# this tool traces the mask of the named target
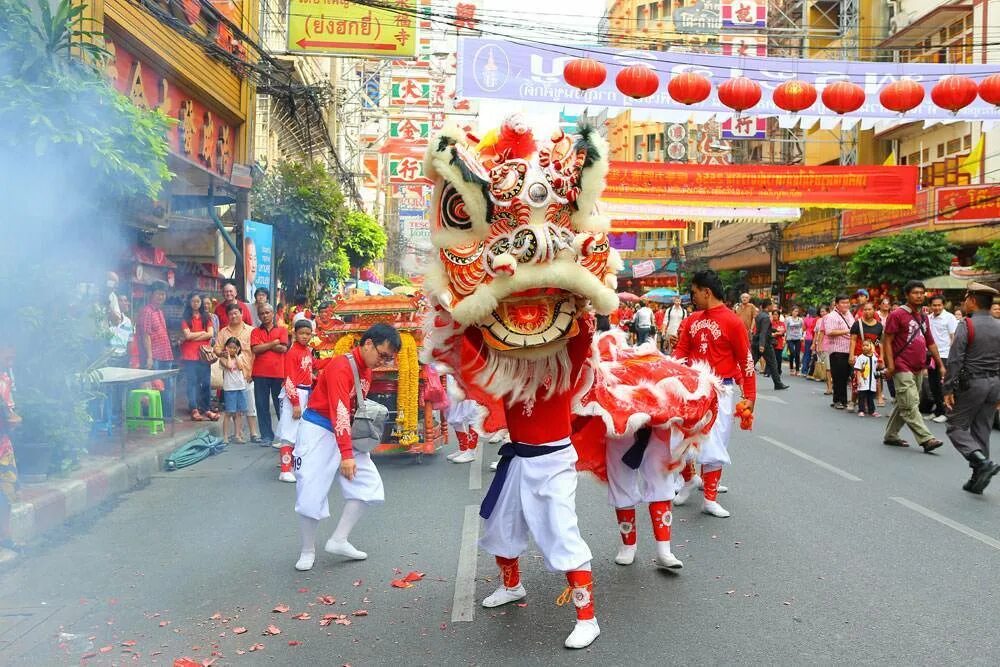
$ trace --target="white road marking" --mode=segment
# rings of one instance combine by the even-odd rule
[[[985,544],[995,549],[1000,550],[1000,541],[994,538],[984,534],[963,524],[948,518],[920,505],[902,497],[890,497],[890,499],[908,508]]]
[[[479,528],[479,505],[467,505],[465,508],[461,542],[452,611],[452,622],[470,622],[474,619],[477,561],[477,544]]]
[[[758,436],[763,440],[771,444],[827,470],[844,478],[850,481],[858,482],[862,481],[861,478],[814,457],[808,454],[767,436]]]
[[[756,398],[759,402],[760,400],[767,401],[787,405],[788,403],[784,400],[776,396],[772,396],[763,394],[758,394]]]
[[[482,487],[482,468],[484,456],[482,448],[478,448],[474,450],[475,458],[470,464],[469,483],[469,490],[480,490]]]

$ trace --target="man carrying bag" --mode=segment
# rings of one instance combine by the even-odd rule
[[[329,517],[328,495],[334,479],[338,479],[345,502],[337,527],[324,548],[329,553],[357,560],[367,559],[367,554],[355,548],[348,540],[351,531],[362,515],[367,505],[384,503],[384,491],[381,478],[369,453],[379,443],[387,412],[385,408],[365,398],[372,382],[372,369],[392,364],[402,345],[398,332],[388,324],[376,324],[362,334],[359,344],[350,354],[334,358],[320,375],[309,398],[308,408],[303,412],[293,456],[293,466],[296,479],[296,512],[299,516],[302,542],[300,556],[294,567],[301,571],[311,570],[315,560],[315,536],[320,520]]]

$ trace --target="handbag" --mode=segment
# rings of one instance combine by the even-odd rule
[[[199,356],[201,360],[206,363],[215,363],[218,359],[212,347],[208,345],[204,345],[199,348]]]
[[[351,427],[352,448],[360,452],[370,452],[382,443],[382,438],[388,415],[388,408],[382,404],[364,397],[361,386],[358,368],[352,353],[347,356],[353,374],[357,404],[357,409],[354,414]]]

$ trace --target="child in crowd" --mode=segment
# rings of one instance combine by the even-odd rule
[[[295,477],[291,469],[291,460],[303,407],[308,404],[308,399],[313,383],[313,362],[312,351],[308,344],[313,334],[312,322],[305,318],[294,321],[294,341],[284,358],[284,384],[279,398],[281,409],[276,435],[275,447],[281,450],[280,458],[281,468],[279,481],[295,483]]]
[[[223,395],[225,414],[223,421],[222,439],[227,441],[227,424],[232,420],[233,428],[232,438],[227,442],[242,444],[246,442],[242,435],[242,425],[243,418],[247,411],[246,391],[251,369],[243,358],[241,344],[238,338],[230,336],[225,343],[223,353],[218,360],[223,370]]]
[[[875,397],[878,381],[878,362],[873,344],[870,340],[864,342],[862,348],[862,354],[856,357],[854,366],[855,372],[857,392],[858,416],[863,417],[867,414],[874,417],[880,416],[875,407]]]

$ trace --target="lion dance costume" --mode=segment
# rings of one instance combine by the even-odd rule
[[[511,441],[502,446],[497,474],[480,508],[484,521],[480,547],[494,555],[501,571],[501,585],[481,603],[489,608],[524,598],[518,558],[533,537],[549,570],[565,573],[568,585],[557,603],[574,602],[578,621],[564,644],[572,649],[588,646],[600,633],[594,612],[591,552],[579,533],[575,507],[577,470],[589,470],[607,482],[609,445],[626,443],[628,452],[658,448],[654,477],[672,476],[679,467],[686,447],[711,428],[717,403],[714,380],[700,368],[688,368],[651,349],[627,350],[621,337],[605,333],[596,345],[593,311],[605,315],[618,308],[615,274],[622,264],[607,238],[608,221],[595,213],[608,168],[606,142],[588,127],[581,126],[575,135],[558,132],[540,146],[519,117],[514,116],[486,141],[448,129],[430,143],[424,171],[435,180],[431,239],[438,252],[425,282],[432,307],[424,348],[425,359],[447,366],[468,398],[485,407],[484,433],[508,429]],[[633,475],[620,483],[631,492],[641,481]],[[634,492],[628,499],[633,503],[642,497]]]

